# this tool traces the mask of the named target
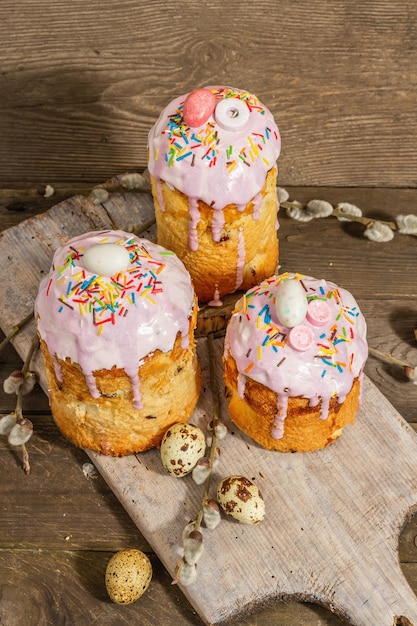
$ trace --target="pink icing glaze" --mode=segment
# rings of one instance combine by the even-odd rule
[[[218,286],[216,285],[213,296],[213,299],[208,302],[208,305],[212,307],[221,307],[223,304],[219,296],[219,293]]]
[[[262,198],[263,200],[262,194],[259,192],[253,199],[253,218],[256,222],[259,218],[260,213],[260,209],[262,202]],[[279,207],[277,202],[277,211]]]
[[[263,187],[267,173],[275,164],[280,152],[281,142],[279,132],[271,113],[254,95],[242,90],[221,86],[211,86],[206,88],[214,95],[217,103],[226,98],[237,98],[245,102],[250,112],[248,123],[244,127],[237,130],[225,130],[216,122],[214,110],[202,126],[191,128],[183,121],[183,108],[188,94],[176,98],[163,110],[158,120],[150,132],[148,140],[149,154],[149,171],[157,181],[163,180],[194,200],[201,199],[215,210],[222,210],[227,204],[235,204],[242,210]]]
[[[238,238],[237,263],[236,274],[235,291],[239,288],[243,281],[243,275],[245,262],[245,258],[246,254],[244,236],[242,227],[239,229]]]
[[[238,369],[238,395],[244,398],[246,376],[277,392],[277,412],[271,436],[278,439],[283,436],[288,397],[303,397],[309,399],[310,406],[317,406],[320,401],[321,418],[326,419],[331,398],[338,397],[338,402],[343,402],[349,392],[356,377],[361,377],[368,353],[366,337],[366,322],[352,294],[330,282],[296,274],[287,273],[269,278],[246,293],[237,303],[228,325],[225,340],[225,355],[232,354]],[[288,340],[290,329],[279,322],[275,309],[275,295],[279,284],[289,279],[299,280],[310,302],[317,299],[326,303],[331,313],[327,323],[319,327],[313,324],[306,318],[303,323],[312,333],[315,341],[304,351],[294,350]]]
[[[194,295],[189,274],[174,253],[148,241],[122,231],[95,231],[73,238],[55,252],[51,270],[41,283],[35,303],[35,314],[38,318],[38,331],[54,358],[69,359],[81,367],[92,397],[100,397],[93,372],[103,369],[123,368],[131,381],[135,408],[142,407],[138,370],[145,357],[157,350],[166,352],[172,349],[178,332],[182,335],[183,348],[188,345],[189,320],[192,314]],[[129,266],[111,277],[99,276],[85,269],[83,265],[83,253],[92,246],[105,242],[119,244],[129,252],[130,260]],[[58,362],[54,360],[57,379],[61,378]]]

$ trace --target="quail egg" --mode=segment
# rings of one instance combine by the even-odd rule
[[[120,551],[113,555],[107,565],[105,576],[105,583],[107,592],[110,598],[114,603],[121,604],[128,604],[132,603],[140,598],[149,586],[152,576],[152,566],[147,556],[139,550],[135,549],[128,549]]]
[[[224,512],[243,524],[254,525],[259,523],[265,518],[265,504],[262,496],[257,486],[244,476],[232,475],[222,480],[218,486],[217,493],[217,500]]]
[[[163,437],[160,448],[161,461],[166,470],[174,476],[181,477],[186,475],[191,472],[199,460],[204,456],[206,448],[205,436],[202,430],[194,425],[186,423],[178,423],[168,428]]]

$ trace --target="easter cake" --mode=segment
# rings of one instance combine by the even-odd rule
[[[149,134],[148,143],[148,167],[151,178],[156,217],[158,243],[175,252],[190,272],[199,301],[216,303],[225,294],[248,289],[277,271],[278,254],[277,219],[278,203],[276,194],[277,160],[280,153],[281,141],[279,131],[271,113],[256,96],[246,91],[223,86],[214,86],[196,90],[174,99],[162,112]]]
[[[265,280],[238,300],[227,326],[223,359],[225,367],[224,375],[230,416],[237,426],[264,448],[286,452],[312,451],[322,448],[336,439],[347,424],[353,424],[360,401],[364,366],[367,358],[366,322],[352,294],[330,282],[292,273],[284,273]]]
[[[165,430],[173,423],[187,421],[196,404],[200,390],[200,372],[196,354],[194,335],[197,313],[197,301],[188,272],[174,253],[146,240],[125,232],[108,230],[87,233],[70,240],[56,251],[51,270],[41,283],[35,304],[35,314],[47,375],[52,413],[59,428],[75,444],[107,455],[120,456],[146,450],[159,445]]]

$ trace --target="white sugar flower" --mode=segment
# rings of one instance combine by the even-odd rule
[[[342,202],[337,204],[336,209],[340,212],[346,214],[346,216],[337,216],[338,221],[352,221],[350,217],[362,217],[362,210],[358,207],[352,204],[346,202]]]
[[[387,242],[394,238],[394,233],[388,225],[378,221],[374,221],[376,222],[371,222],[364,232],[364,236],[372,241],[377,242]]]
[[[315,200],[313,199],[307,203],[306,209],[309,214],[316,218],[322,218],[327,217],[333,213],[333,206],[329,202],[321,200]]]
[[[417,216],[412,214],[407,215],[399,215],[397,218],[398,232],[402,234],[406,234],[417,235]]]

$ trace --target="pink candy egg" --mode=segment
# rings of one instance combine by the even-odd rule
[[[191,127],[197,127],[203,125],[213,113],[216,105],[216,100],[214,94],[209,90],[204,88],[200,88],[189,93],[186,98],[183,107],[183,117],[184,123]]]

